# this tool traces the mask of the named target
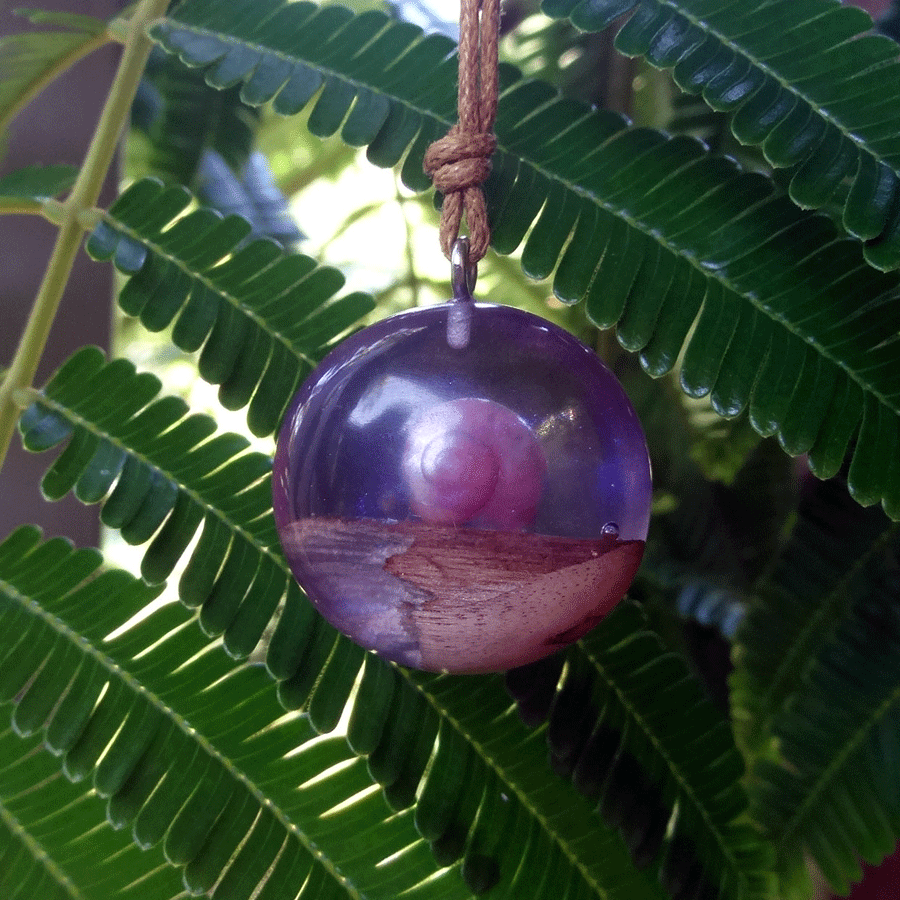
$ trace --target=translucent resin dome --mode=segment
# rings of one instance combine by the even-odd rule
[[[551,323],[515,308],[454,302],[399,314],[353,335],[327,356],[294,398],[279,438],[274,467],[274,511],[283,547],[298,581],[323,616],[357,643],[403,665],[436,671],[477,672],[504,670],[538,659],[580,638],[623,597],[640,563],[648,526],[651,485],[647,449],[638,419],[618,382],[592,351]]]

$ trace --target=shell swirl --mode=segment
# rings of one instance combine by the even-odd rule
[[[402,466],[412,512],[430,524],[458,525],[469,524],[480,527],[510,530],[526,530],[533,526],[546,475],[546,462],[536,437],[526,423],[507,407],[492,401],[476,398],[461,398],[432,406],[415,417],[409,425]]]

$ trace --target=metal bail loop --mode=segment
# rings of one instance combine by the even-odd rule
[[[451,252],[451,282],[454,299],[471,299],[477,282],[477,263],[469,263],[469,238],[463,235],[454,242]]]
[[[451,281],[453,296],[448,308],[446,332],[446,339],[449,346],[457,350],[465,349],[468,345],[471,332],[471,323],[474,305],[473,293],[477,277],[477,265],[469,262],[469,238],[460,236],[454,243],[451,253]]]

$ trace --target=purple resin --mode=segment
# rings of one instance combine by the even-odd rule
[[[455,348],[448,343],[447,318],[455,302],[395,315],[347,339],[324,360],[299,391],[286,416],[276,452],[273,485],[274,511],[281,539],[295,575],[321,614],[358,643],[402,664],[435,670],[484,671],[507,668],[536,659],[579,637],[622,597],[638,566],[648,526],[651,485],[648,456],[640,424],[619,383],[591,350],[551,323],[517,309],[479,304],[473,306],[467,345]]]

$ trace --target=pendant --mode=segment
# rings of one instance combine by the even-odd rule
[[[577,640],[598,622],[625,594],[641,561],[648,527],[651,490],[649,457],[640,423],[620,384],[592,350],[552,323],[518,309],[473,301],[474,277],[464,237],[455,244],[451,263],[453,298],[445,304],[402,312],[352,335],[327,356],[301,388],[288,409],[277,445],[273,482],[274,511],[282,545],[295,576],[321,615],[355,642],[399,664],[434,671],[469,673],[506,670],[541,658]]]

